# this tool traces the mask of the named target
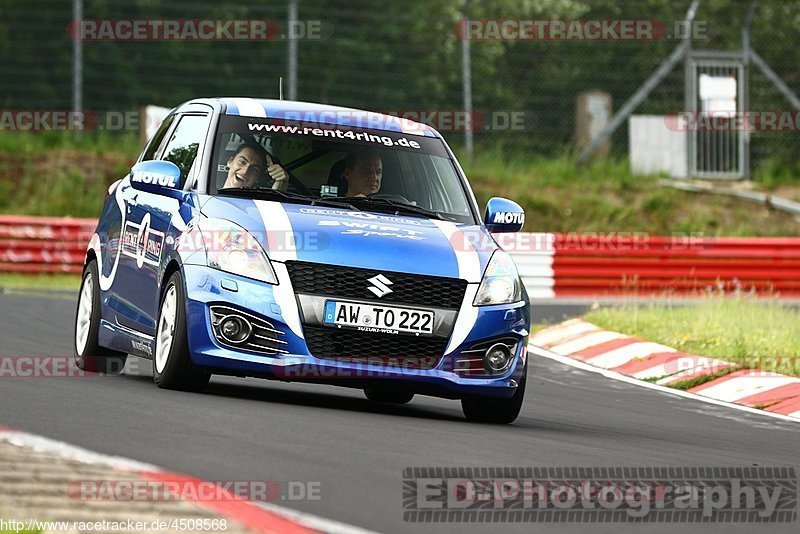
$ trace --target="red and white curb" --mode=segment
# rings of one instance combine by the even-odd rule
[[[244,501],[232,499],[220,500],[208,500],[188,498],[188,502],[205,508],[230,520],[234,521],[255,532],[306,534],[323,532],[341,534],[373,534],[371,531],[268,503]],[[0,441],[2,441],[38,452],[57,455],[65,459],[91,465],[104,466],[142,480],[180,482],[197,487],[204,483],[200,479],[168,471],[155,466],[119,456],[105,455],[63,442],[40,436],[0,426]]]
[[[560,361],[582,363],[587,367],[599,368],[620,376],[628,377],[659,386],[668,386],[680,381],[716,373],[731,367],[731,363],[713,358],[684,353],[669,347],[606,330],[581,319],[573,319],[535,333],[530,339],[531,350],[540,347]],[[744,369],[732,372],[687,390],[691,395],[724,403],[733,403],[752,408],[763,408],[755,411],[784,416],[793,420],[800,420],[800,378],[765,371]],[[549,356],[539,351],[539,355]]]

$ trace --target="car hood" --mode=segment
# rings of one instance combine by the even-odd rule
[[[201,207],[204,216],[229,220],[247,229],[260,243],[273,261],[300,261],[361,268],[464,279],[471,283],[479,282],[491,255],[498,246],[485,227],[410,216],[290,203],[237,198],[212,197]]]

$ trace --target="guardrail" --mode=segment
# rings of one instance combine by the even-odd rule
[[[56,218],[0,215],[0,272],[31,273],[80,273],[87,245],[97,223],[95,219]]]
[[[608,234],[592,234],[517,233],[497,235],[502,246],[512,254],[531,298],[675,295],[679,296],[698,295],[708,291],[747,292],[785,297],[800,297],[800,238],[723,238],[650,236],[644,233]],[[39,272],[80,273],[87,244],[96,224],[94,219],[55,218],[0,215],[0,272],[34,273]]]
[[[549,298],[595,296],[699,296],[710,291],[727,293],[752,292],[762,296],[800,297],[800,238],[723,238],[650,236],[643,233],[621,234],[581,234],[517,234],[514,239],[501,241],[516,261],[524,282],[532,298]]]

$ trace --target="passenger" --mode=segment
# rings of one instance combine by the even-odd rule
[[[268,173],[274,182],[272,186],[273,189],[284,190],[288,189],[288,174],[282,166],[274,162],[271,156],[261,145],[251,142],[245,142],[237,148],[236,153],[227,160],[228,175],[222,189],[235,187],[244,188],[253,187],[263,174],[265,166]]]
[[[347,197],[363,197],[377,193],[380,189],[382,177],[382,161],[378,153],[369,151],[352,152],[347,156],[343,175],[346,180],[348,185],[347,192]]]

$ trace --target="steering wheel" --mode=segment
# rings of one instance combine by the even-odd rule
[[[379,200],[386,200],[406,204],[413,205],[411,201],[399,194],[389,193],[376,193],[368,196],[368,198],[371,198]]]

